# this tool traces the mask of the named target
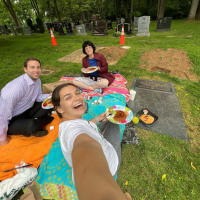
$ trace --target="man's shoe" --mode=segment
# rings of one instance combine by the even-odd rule
[[[42,137],[47,135],[48,133],[48,131],[46,130],[40,130],[32,134],[33,136],[38,137]]]

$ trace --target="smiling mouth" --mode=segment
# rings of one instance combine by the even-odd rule
[[[73,107],[76,109],[78,109],[84,105],[81,103],[79,103]]]

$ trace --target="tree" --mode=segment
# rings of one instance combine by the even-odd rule
[[[192,2],[190,10],[188,17],[188,20],[195,20],[196,12],[198,7],[199,1],[200,0],[192,0]]]
[[[17,27],[20,27],[20,24],[15,12],[13,8],[12,4],[10,0],[3,0],[4,5],[5,5],[13,19]]]
[[[165,6],[166,0],[158,0],[158,4],[157,15],[157,19],[165,17],[164,16]]]
[[[199,3],[196,14],[196,20],[200,20],[200,3]]]
[[[55,9],[58,19],[59,22],[62,22],[60,15],[60,13],[58,9],[57,2],[56,0],[53,0],[54,2]]]

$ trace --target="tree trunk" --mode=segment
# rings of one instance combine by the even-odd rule
[[[68,0],[68,5],[70,13],[70,15],[72,22],[74,21],[74,17],[73,12],[71,5],[71,0]]]
[[[66,17],[66,21],[68,17],[67,15],[67,12],[65,8],[65,5],[64,5],[62,0],[60,2],[63,9],[63,11]]]
[[[122,4],[124,9],[125,17],[128,18],[129,17],[128,10],[126,4],[124,0],[122,0]]]
[[[157,15],[157,19],[165,17],[164,16],[165,6],[166,0],[158,0],[158,4]]]
[[[199,20],[200,20],[200,3],[199,3],[196,14],[196,18],[194,19]]]
[[[130,28],[132,25],[132,20],[133,6],[133,0],[131,0],[130,14]]]
[[[58,9],[56,0],[54,0],[54,3],[55,9],[58,19],[58,20],[61,24],[62,22],[59,11]]]
[[[20,27],[20,24],[18,19],[13,8],[12,4],[10,0],[3,0],[3,2],[8,10],[14,21],[17,27]]]
[[[188,17],[187,21],[188,20],[195,20],[196,13],[199,2],[199,0],[192,0],[192,2],[190,10]]]
[[[51,24],[53,21],[51,11],[50,0],[48,0],[47,3],[48,13],[48,17],[49,17]]]

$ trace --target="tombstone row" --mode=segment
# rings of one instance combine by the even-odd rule
[[[28,26],[22,27],[18,27],[10,26],[6,28],[5,26],[0,26],[0,33],[6,35],[7,35],[11,33],[13,35],[25,35],[23,34],[27,35],[31,35],[33,34],[31,28]]]

